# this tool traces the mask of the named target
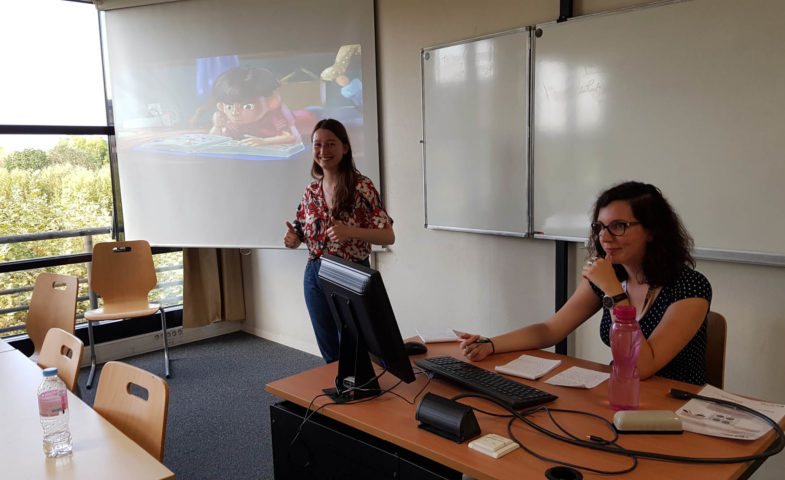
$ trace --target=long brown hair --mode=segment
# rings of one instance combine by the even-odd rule
[[[601,209],[614,201],[626,201],[630,206],[634,216],[648,232],[652,239],[647,245],[642,267],[646,282],[651,286],[664,286],[672,284],[678,277],[685,265],[691,268],[696,267],[692,254],[693,240],[683,225],[678,215],[656,186],[639,182],[629,181],[617,185],[607,190],[600,195],[593,208],[592,222],[596,222]],[[592,235],[588,250],[591,256],[605,256],[605,252],[600,243],[599,235]],[[614,269],[619,280],[626,280],[627,271],[620,265],[614,265]]]
[[[348,213],[353,210],[355,198],[354,194],[355,186],[359,172],[356,168],[353,159],[351,146],[347,132],[343,124],[337,120],[328,118],[319,121],[313,128],[311,136],[312,140],[316,131],[320,129],[324,129],[333,133],[348,149],[341,159],[338,166],[338,180],[335,188],[334,197],[334,203],[331,215],[334,219],[339,219],[342,213],[346,212]],[[323,178],[324,174],[322,167],[314,160],[311,169],[311,176],[315,179],[319,180]]]

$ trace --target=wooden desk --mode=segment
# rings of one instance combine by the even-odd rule
[[[497,460],[468,448],[467,443],[457,444],[418,428],[414,410],[421,397],[412,405],[390,393],[377,399],[353,405],[329,405],[318,412],[330,418],[478,479],[544,478],[544,472],[555,464],[542,461],[519,449]],[[715,438],[686,432],[679,435],[628,435],[620,437],[619,444],[627,448],[693,457],[726,457],[748,455],[764,451],[777,437],[773,431],[761,439],[751,442]],[[629,458],[572,446],[537,432],[517,421],[513,427],[513,433],[527,447],[540,454],[571,463],[606,470],[620,470],[632,465]],[[704,465],[673,463],[641,459],[637,468],[622,477],[634,479],[688,478],[743,478],[753,464]],[[266,391],[306,408],[322,388],[330,388],[337,371],[337,364],[333,363],[267,384]],[[607,381],[592,390],[575,389],[510,377],[554,394],[560,398],[546,405],[555,408],[579,410],[594,413],[612,421],[614,412],[607,402]],[[685,402],[668,396],[670,388],[675,387],[692,392],[700,391],[700,387],[660,378],[651,378],[641,383],[641,409],[676,410]],[[597,421],[570,414],[554,414],[571,433],[584,438],[591,433],[610,439],[608,429]],[[543,357],[562,359],[562,364],[547,375],[541,381],[574,365],[609,372],[609,366],[547,352],[536,351],[527,353]],[[507,436],[507,420],[476,413],[483,434],[495,433]],[[426,378],[419,374],[415,383],[399,385],[394,391],[411,401],[425,384]],[[451,355],[461,359],[456,343],[428,344],[428,356]],[[448,398],[462,392],[449,383],[434,379],[426,390]],[[519,356],[518,352],[492,356],[477,365],[487,368],[505,363]],[[491,411],[499,409],[479,399],[465,399],[460,401]],[[531,417],[540,425],[555,430],[542,412]],[[380,381],[383,389],[392,386],[397,379],[386,374]],[[607,476],[582,471],[585,479],[606,479]],[[321,397],[314,402],[314,407],[329,403],[329,399]]]
[[[174,479],[173,473],[69,391],[70,426],[73,442],[73,451],[71,455],[57,458],[47,458],[42,451],[42,434],[36,398],[37,388],[42,378],[41,369],[19,351],[0,353],[0,396],[2,403],[0,422],[0,462],[3,478],[26,479],[78,479],[101,478],[124,479]]]

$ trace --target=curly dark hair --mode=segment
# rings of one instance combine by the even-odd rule
[[[311,136],[312,139],[317,130],[324,129],[331,131],[343,144],[348,146],[348,150],[342,157],[338,167],[338,172],[339,176],[334,198],[334,203],[331,215],[334,219],[340,219],[342,213],[346,212],[350,213],[353,209],[355,198],[355,184],[360,173],[356,168],[354,163],[350,141],[346,129],[342,123],[337,120],[328,118],[319,121],[313,128]],[[311,176],[317,180],[323,178],[324,173],[322,168],[314,159],[311,169]]]
[[[652,240],[647,244],[642,269],[645,280],[650,286],[657,287],[670,285],[677,279],[685,265],[694,268],[695,262],[692,254],[693,240],[683,225],[678,215],[664,197],[659,189],[653,185],[634,181],[629,181],[615,185],[601,194],[593,207],[592,222],[597,221],[600,210],[615,201],[626,201],[630,206],[634,216],[648,232]],[[590,256],[605,257],[605,252],[600,243],[599,236],[591,233],[588,248]],[[620,265],[613,265],[619,281],[627,280],[627,271]]]

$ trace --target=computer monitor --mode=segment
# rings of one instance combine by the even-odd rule
[[[325,390],[337,403],[377,395],[381,391],[372,364],[371,359],[404,382],[411,383],[415,378],[412,366],[404,348],[404,344],[380,273],[373,269],[353,263],[332,255],[322,255],[319,277],[333,316],[340,331],[340,349],[338,371],[334,389]]]

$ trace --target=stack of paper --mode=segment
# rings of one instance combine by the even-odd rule
[[[749,440],[756,440],[771,430],[771,426],[761,419],[741,410],[697,399],[691,399],[675,412],[681,418],[684,430],[701,434],[734,439]],[[785,415],[785,405],[765,401],[753,400],[729,393],[707,384],[699,393],[701,396],[720,399],[740,404],[759,412],[778,423]]]
[[[453,329],[417,329],[416,332],[424,344],[425,343],[429,343],[444,342],[455,341],[460,340]]]
[[[591,370],[574,366],[550,378],[544,382],[554,385],[590,389],[595,387],[609,378],[610,374],[608,373]]]
[[[535,380],[549,372],[560,364],[562,360],[547,359],[524,354],[518,358],[504,365],[496,366],[495,370],[501,373],[517,376],[531,380]]]

